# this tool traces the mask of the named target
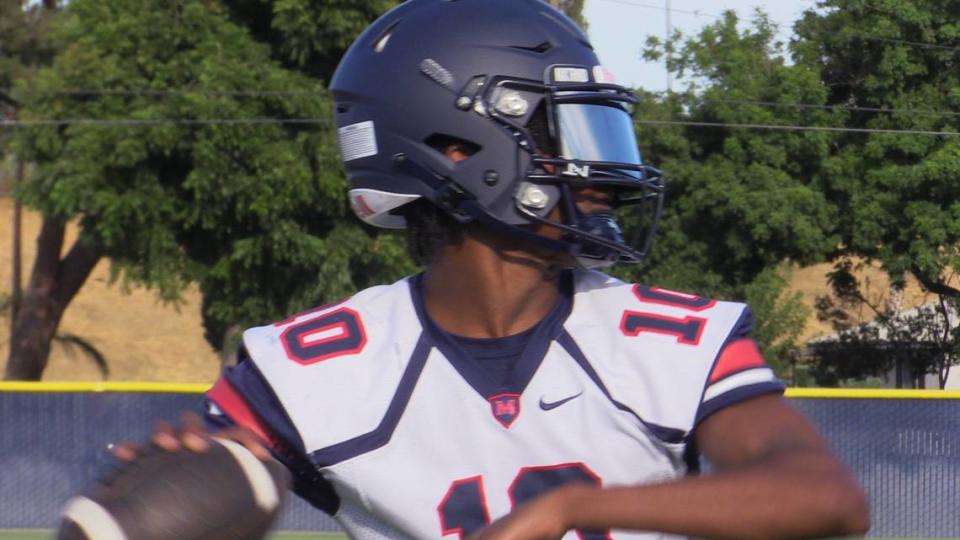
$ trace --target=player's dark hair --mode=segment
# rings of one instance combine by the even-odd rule
[[[466,227],[435,204],[426,198],[421,198],[403,206],[400,210],[407,223],[406,234],[408,253],[417,265],[427,266],[444,246],[458,244],[463,241]],[[436,133],[427,138],[425,142],[437,151],[448,155],[453,148],[469,157],[474,154],[481,148],[475,143],[440,133]]]
[[[434,258],[442,247],[449,245],[456,245],[463,241],[465,230],[464,226],[443,210],[427,199],[421,198],[405,205],[401,209],[407,224],[406,235],[408,253],[416,264],[423,266],[428,265]]]

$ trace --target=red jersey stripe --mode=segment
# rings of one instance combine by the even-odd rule
[[[260,438],[264,444],[271,448],[274,448],[269,428],[264,424],[243,398],[226,378],[220,377],[206,395],[215,404],[236,424],[250,430]]]
[[[709,383],[711,384],[732,374],[748,369],[765,366],[766,364],[754,340],[749,338],[743,338],[731,342],[726,345],[720,355],[709,378]]]

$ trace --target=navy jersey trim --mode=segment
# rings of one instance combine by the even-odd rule
[[[256,365],[251,359],[245,346],[241,345],[237,352],[238,364],[225,370],[222,376],[239,392],[250,407],[268,427],[274,436],[280,440],[292,450],[301,454],[305,454],[305,446],[298,432],[274,391]]]
[[[686,432],[680,429],[662,426],[645,421],[640,415],[624,404],[614,399],[594,369],[590,364],[570,334],[564,330],[557,341],[587,374],[590,378],[617,409],[629,413],[639,420],[651,433],[663,442],[673,444],[685,442]]]
[[[521,395],[538,369],[551,344],[563,330],[562,326],[573,309],[573,291],[572,274],[567,272],[561,277],[560,288],[561,294],[557,304],[538,325],[534,327],[525,347],[504,381],[495,380],[491,372],[462,348],[451,335],[439,328],[426,312],[423,299],[422,273],[410,279],[411,297],[419,320],[429,338],[466,382],[486,400],[502,394],[514,394]]]
[[[760,369],[773,369],[766,365],[754,365],[750,366],[747,366],[734,370],[711,382],[708,382],[707,387],[708,388],[711,386],[721,382],[734,376],[745,372]]]
[[[421,335],[414,349],[385,414],[378,425],[372,431],[322,449],[310,453],[311,462],[318,467],[329,467],[341,462],[377,449],[387,444],[391,438],[408,404],[432,348],[425,335]]]
[[[754,325],[754,317],[749,307],[745,307],[742,311],[736,323],[731,330],[718,350],[703,381],[703,386],[699,399],[700,405],[695,416],[695,421],[694,425],[696,425],[699,419],[704,418],[703,410],[704,406],[703,399],[710,385],[709,378],[714,371],[728,344],[736,340],[745,338],[752,339],[750,336]]]
[[[743,401],[763,395],[775,393],[782,395],[785,389],[785,385],[778,381],[766,381],[735,388],[720,395],[702,404],[695,420],[695,426],[698,425],[712,414],[722,409]]]
[[[250,359],[245,347],[241,345],[237,353],[238,364],[224,371],[222,376],[238,392],[239,396],[269,429],[273,446],[271,450],[275,457],[289,469],[293,476],[293,491],[308,503],[331,516],[339,510],[340,500],[331,483],[323,477],[310,462],[305,453],[305,447],[292,422],[285,413],[282,405],[276,395],[254,363]],[[211,431],[218,431],[237,425],[225,410],[223,415],[212,414],[209,410],[204,419],[207,426]],[[207,402],[217,403],[208,397]]]

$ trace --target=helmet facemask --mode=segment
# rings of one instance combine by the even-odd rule
[[[637,263],[649,253],[661,212],[664,188],[659,170],[642,163],[635,138],[631,114],[636,98],[629,90],[615,84],[591,81],[591,71],[582,66],[550,66],[544,83],[506,78],[493,79],[487,86],[483,99],[485,112],[515,137],[520,148],[531,155],[531,168],[520,172],[515,195],[515,209],[531,223],[549,226],[564,231],[563,241],[583,268],[601,268],[620,262]],[[609,196],[610,212],[584,213],[577,208],[575,190],[590,187]],[[628,206],[635,210],[624,217],[632,232],[630,241],[626,241],[615,214]],[[561,222],[547,217],[559,204],[562,216]]]

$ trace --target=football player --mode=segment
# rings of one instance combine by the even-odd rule
[[[602,68],[585,34],[563,14],[539,0],[409,0],[374,22],[348,50],[331,82],[339,144],[354,212],[369,225],[407,230],[411,253],[425,265],[423,273],[245,332],[239,365],[226,371],[208,394],[213,425],[244,427],[250,446],[262,445],[295,473],[297,493],[336,519],[351,537],[367,539],[428,538],[533,539],[706,537],[713,538],[810,538],[863,533],[869,525],[864,494],[808,422],[782,398],[783,389],[749,337],[752,317],[746,305],[617,281],[599,270],[613,264],[639,262],[650,250],[665,190],[659,171],[641,161],[630,112],[637,98]],[[203,448],[197,428],[180,435],[161,428],[154,443],[167,448]],[[625,215],[636,234],[626,240],[615,215]]]

